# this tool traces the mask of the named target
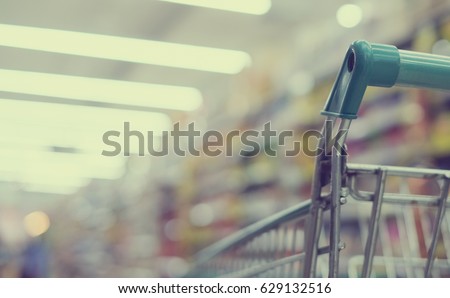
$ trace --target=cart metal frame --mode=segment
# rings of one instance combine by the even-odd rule
[[[449,196],[450,170],[441,170],[373,165],[349,164],[345,150],[346,134],[342,134],[331,147],[323,137],[319,143],[310,199],[270,217],[253,224],[201,251],[197,254],[194,267],[189,276],[252,277],[262,276],[269,277],[313,277],[322,276],[335,277],[342,276],[340,269],[340,255],[346,244],[341,240],[342,206],[352,199],[356,202],[370,202],[370,215],[366,224],[362,222],[361,226],[366,226],[362,255],[354,256],[348,260],[348,276],[373,277],[373,267],[381,264],[386,268],[387,276],[399,276],[396,263],[404,265],[400,275],[421,277],[444,276],[450,277],[450,217],[444,213],[450,207]],[[450,90],[450,57],[399,50],[394,46],[370,43],[365,41],[355,41],[350,46],[322,114],[326,116],[321,135],[327,135],[327,130],[348,131],[353,119],[357,118],[357,113],[367,86],[391,87],[395,85],[446,90]],[[430,217],[431,225],[429,229],[411,224],[416,217],[403,218],[409,223],[398,224],[398,229],[408,230],[408,242],[420,230],[426,237],[426,256],[416,244],[403,250],[408,252],[401,257],[386,253],[381,256],[376,255],[380,232],[384,234],[382,224],[386,219],[381,208],[386,205],[399,205],[394,208],[416,208],[420,206],[430,207],[434,212]],[[386,181],[393,177],[404,180],[414,178],[424,179],[438,186],[439,192],[431,194],[416,194],[386,191]],[[361,189],[358,182],[363,176],[376,181],[372,190]],[[436,253],[438,245],[442,247],[444,257],[436,261]],[[361,263],[361,272],[355,269]]]

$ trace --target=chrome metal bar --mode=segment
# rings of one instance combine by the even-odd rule
[[[305,257],[305,253],[300,253],[274,261],[269,263],[244,269],[240,271],[220,276],[218,277],[225,278],[240,278],[253,277],[266,272],[274,269],[281,266],[298,261],[302,261]]]
[[[348,129],[352,121],[347,119],[342,119],[337,134],[341,131],[345,131],[342,137],[336,140],[337,146],[332,145],[331,151],[332,155],[331,172],[331,188],[330,217],[330,241],[329,270],[328,277],[337,277],[339,268],[340,238],[340,232],[341,224],[340,220],[341,214],[341,205],[342,183],[342,174],[344,170],[342,161],[343,153],[339,151],[343,148],[347,134]]]
[[[388,176],[402,177],[407,178],[419,178],[437,181],[447,180],[450,179],[450,171],[446,170],[426,169],[422,169],[403,167],[368,165],[352,164],[348,164],[346,170],[347,175],[349,179],[349,191],[353,198],[360,200],[370,201],[373,197],[374,191],[366,191],[358,189],[356,178],[360,175],[375,175],[377,171],[383,170],[387,172]],[[438,206],[440,202],[440,195],[420,194],[394,193],[384,193],[384,203],[409,204],[417,204],[429,206]],[[447,200],[446,207],[450,209],[450,201]]]
[[[332,156],[331,157],[331,194],[330,215],[331,219],[330,234],[330,257],[328,273],[328,277],[337,277],[339,272],[339,253],[340,249],[339,245],[341,240],[340,238],[341,224],[341,201],[342,179],[343,166],[342,163],[342,152],[337,151],[344,146],[346,133],[341,141],[341,139],[337,140],[337,148],[333,146],[331,149]],[[339,127],[339,130],[346,129],[350,126],[350,120],[343,119]]]
[[[294,223],[292,226],[292,241],[290,249],[291,249],[291,254],[295,254],[297,251],[297,239],[298,235],[297,231],[298,227],[298,223]],[[289,276],[290,276],[294,277],[295,267],[295,263],[291,263],[290,265],[289,272]]]
[[[373,203],[370,221],[369,228],[369,232],[365,248],[365,255],[362,273],[362,277],[370,277],[373,261],[378,233],[379,223],[381,211],[384,190],[385,186],[386,176],[386,172],[381,170],[378,174],[376,192],[373,199]]]
[[[282,234],[280,241],[281,246],[279,258],[283,258],[286,257],[288,250],[288,244],[289,246],[288,239],[288,226],[286,225],[282,231],[280,231]],[[280,276],[283,277],[287,275],[287,265],[284,265],[280,267]]]
[[[271,262],[273,262],[277,260],[280,251],[281,243],[279,237],[279,233],[282,232],[278,230],[280,229],[278,226],[278,228],[271,230],[272,234],[273,252],[271,255],[272,257]],[[273,272],[272,276],[277,277],[278,277],[277,272],[279,268],[278,266],[274,268],[273,267]]]
[[[306,238],[304,228],[303,229],[303,230],[298,229],[297,234],[298,232],[298,244],[296,244],[298,249],[298,252],[304,252],[304,246],[305,246],[304,242]],[[304,266],[301,266],[300,262],[298,262],[298,268],[297,268],[295,277],[303,277],[304,275]],[[304,224],[306,224],[305,222]]]
[[[379,170],[384,169],[389,175],[406,177],[417,178],[423,178],[432,179],[445,178],[450,179],[450,171],[448,170],[431,169],[417,168],[406,167],[390,166],[386,166],[363,164],[356,164],[348,163],[347,166],[347,174],[359,174],[357,173],[365,174],[376,174]]]
[[[311,211],[311,218],[308,224],[309,225],[306,235],[305,248],[305,252],[306,256],[305,259],[305,263],[303,271],[303,277],[315,277],[315,273],[318,253],[317,249],[320,236],[321,226],[323,218],[323,209],[321,206],[315,205]]]
[[[357,271],[358,273],[357,267],[364,262],[364,255],[356,255],[351,257],[349,261],[348,272],[349,277],[353,278],[358,276]],[[384,265],[388,263],[396,266],[400,266],[404,263],[403,258],[393,257],[375,256],[373,260],[373,265]],[[411,267],[423,268],[428,260],[424,258],[410,258],[408,261]],[[436,268],[442,270],[446,270],[450,273],[450,264],[449,260],[436,260],[435,265]]]
[[[417,227],[415,223],[414,212],[414,208],[418,208],[415,206],[409,206],[403,210],[403,214],[406,230],[406,236],[408,240],[408,245],[410,254],[410,258],[416,257],[420,257],[419,233]],[[414,277],[423,277],[423,270],[418,270],[418,268],[414,268]]]
[[[408,259],[411,258],[410,247],[409,243],[411,243],[409,238],[408,237],[407,228],[405,224],[405,221],[403,220],[402,219],[407,210],[397,210],[396,212],[395,219],[398,230],[399,235],[405,235],[406,239],[405,240],[407,241],[400,241],[400,245],[403,259],[404,259],[404,265],[406,277],[413,277],[413,268],[410,267],[408,263]]]
[[[388,225],[387,218],[383,218],[383,216],[381,216],[379,225],[378,232],[379,241],[381,245],[381,247],[382,255],[388,257],[393,257],[393,249],[390,235]],[[393,278],[397,277],[397,273],[396,268],[393,264],[386,262],[385,264],[385,268],[386,274],[388,278]]]
[[[450,259],[450,214],[447,212],[442,225],[441,230],[442,228],[443,242],[447,258]]]
[[[306,217],[309,213],[311,206],[311,201],[308,200],[304,202],[275,214],[253,224],[219,241],[212,245],[200,251],[196,256],[197,264],[200,265],[210,260],[216,256],[240,244],[242,244],[251,239],[279,225],[296,219],[299,220]]]
[[[425,206],[434,207],[439,206],[439,202],[440,198],[439,196],[421,195],[410,194],[392,193],[384,193],[384,203],[395,204],[401,204],[408,205],[415,204]],[[359,190],[355,191],[354,187],[349,187],[349,191],[351,196],[355,199],[361,201],[371,201],[372,197],[373,197],[374,193],[369,191],[363,191]],[[446,201],[446,208],[450,208],[450,201]],[[351,182],[354,179],[350,179]]]
[[[437,215],[433,226],[432,239],[431,244],[428,251],[427,262],[425,269],[425,277],[430,277],[431,272],[433,264],[438,238],[440,232],[440,228],[445,215],[446,207],[446,203],[448,196],[450,180],[445,180],[441,191],[441,195],[439,207]]]
[[[340,200],[340,194],[342,177],[341,176],[341,157],[335,148],[333,148],[332,165],[332,171],[331,182],[332,186],[331,201],[330,211],[331,215],[330,236],[330,252],[329,273],[329,277],[337,277],[338,273],[339,263],[339,253],[340,231],[340,207],[341,209]]]
[[[321,198],[322,186],[322,164],[326,157],[326,149],[325,138],[320,138],[318,146],[318,150],[321,150],[315,161],[315,168],[313,176],[312,185],[311,198],[312,202],[308,225],[305,236],[305,262],[303,272],[303,277],[315,277],[316,264],[317,260],[317,251],[322,223],[324,206]],[[333,126],[337,119],[333,117],[328,117],[324,124],[321,131],[322,136],[325,135],[326,129],[327,121],[332,121]]]

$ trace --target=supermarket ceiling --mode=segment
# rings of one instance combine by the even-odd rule
[[[77,125],[77,115],[90,115],[86,110],[94,106],[109,107],[122,111],[132,111],[134,118],[154,116],[159,118],[160,129],[167,127],[167,121],[178,121],[182,116],[204,117],[207,123],[215,121],[231,95],[230,91],[243,69],[268,74],[280,89],[287,88],[292,77],[318,77],[333,75],[348,44],[355,39],[366,39],[374,42],[397,43],[427,17],[450,9],[450,2],[445,0],[423,1],[417,0],[343,1],[253,0],[249,1],[191,0],[44,0],[38,1],[0,0],[0,97],[2,114],[2,152],[0,160],[10,161],[11,170],[23,178],[30,173],[22,171],[30,165],[21,156],[30,156],[30,143],[19,137],[11,123],[33,118],[34,136],[39,135],[36,125],[46,122],[50,125],[55,114],[64,115],[64,111],[48,103],[63,103],[74,108],[68,113],[76,117],[58,117],[70,119],[72,125]],[[57,134],[52,132],[45,138],[38,138],[38,145],[55,149],[53,142]],[[36,164],[37,176],[42,176],[39,170],[46,167],[46,159],[54,160],[43,153],[37,157],[43,164]],[[15,154],[22,164],[10,158]],[[86,165],[92,165],[91,159],[86,159]],[[7,131],[13,139],[6,139]],[[98,173],[109,173],[111,168]],[[36,102],[46,102],[38,107]],[[88,138],[84,143],[93,144]]]

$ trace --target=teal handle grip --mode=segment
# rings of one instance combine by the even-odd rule
[[[357,118],[357,113],[367,86],[391,87],[395,85],[422,88],[429,88],[445,90],[450,90],[450,57],[414,52],[410,51],[398,50],[395,46],[371,43],[364,41],[356,41],[352,43],[347,52],[342,66],[339,72],[322,113],[324,115],[349,119],[353,119]]]
[[[450,57],[407,51],[399,50],[400,56],[400,65],[399,74],[396,83],[396,85],[445,90],[450,90]]]

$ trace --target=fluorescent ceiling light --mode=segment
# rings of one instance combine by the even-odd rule
[[[0,91],[39,95],[59,98],[74,99],[107,103],[127,105],[176,110],[191,111],[197,109],[202,103],[202,97],[200,91],[194,88],[177,86],[149,84],[137,82],[123,81],[54,74],[0,69]]]
[[[51,127],[76,128],[89,130],[106,129],[108,128],[113,129],[118,128],[117,125],[123,126],[123,122],[130,122],[131,127],[135,125],[140,129],[150,130],[157,132],[170,129],[171,125],[171,121],[167,114],[155,112],[146,112],[130,110],[72,105],[7,99],[0,98],[0,111],[2,111],[2,116],[0,120],[4,125],[18,125],[23,124],[27,126],[43,126],[47,128]]]
[[[23,148],[13,151],[0,148],[0,180],[13,181],[20,183],[27,191],[35,192],[56,193],[65,194],[72,193],[84,186],[92,179],[102,179],[113,180],[118,179],[124,174],[125,158],[121,157],[106,157],[99,155],[75,154],[58,153],[40,150],[33,150]]]
[[[149,64],[206,71],[231,74],[236,74],[251,63],[251,58],[247,53],[239,51],[156,41],[111,36],[60,30],[0,24],[0,45],[12,47],[83,56]],[[248,6],[247,2],[255,1],[231,1],[238,3],[245,3],[244,6]],[[223,1],[225,4],[230,1]]]
[[[0,150],[0,171],[4,173],[9,173],[9,175],[17,180],[24,181],[29,181],[31,179],[43,182],[60,181],[64,181],[71,178],[87,178],[110,179],[118,179],[123,173],[126,158],[120,157],[107,157],[99,155],[80,154],[58,153],[41,150],[30,150],[20,149],[12,153],[5,150]]]
[[[271,6],[271,0],[248,0],[250,1],[242,0],[159,0],[161,1],[170,2],[180,4],[188,5],[197,6],[216,9],[257,15],[262,15],[266,13],[270,10]]]
[[[73,184],[66,184],[68,185],[57,183],[44,184],[38,183],[28,183],[23,186],[25,191],[31,192],[46,193],[62,195],[69,195],[74,193],[82,187],[86,186],[87,182],[83,180],[75,181]]]
[[[120,178],[124,172],[125,159],[122,157],[104,157],[100,155],[72,154],[58,153],[40,150],[33,150],[23,148],[13,151],[0,148],[0,180],[13,181],[20,183],[26,191],[35,192],[67,194],[73,193],[78,189],[83,187],[88,184],[91,179],[103,179],[112,180]]]
[[[6,99],[0,99],[0,110],[3,114],[0,118],[0,143],[2,148],[9,148],[13,150],[17,148],[48,148],[53,146],[74,148],[82,152],[99,154],[108,148],[103,142],[103,133],[113,130],[120,132],[120,137],[113,138],[123,146],[124,128],[124,122],[128,122],[131,130],[141,132],[149,143],[149,132],[153,132],[153,143],[156,149],[160,142],[158,138],[165,131],[171,131],[171,120],[166,114],[160,113],[93,107],[25,101]],[[139,153],[138,140],[130,136],[130,153]]]
[[[73,175],[69,176],[65,175],[58,175],[50,176],[45,173],[18,173],[17,170],[5,170],[3,164],[0,170],[0,181],[16,182],[23,187],[26,191],[47,193],[70,194],[83,187],[89,183],[90,179],[82,176],[77,176]]]

